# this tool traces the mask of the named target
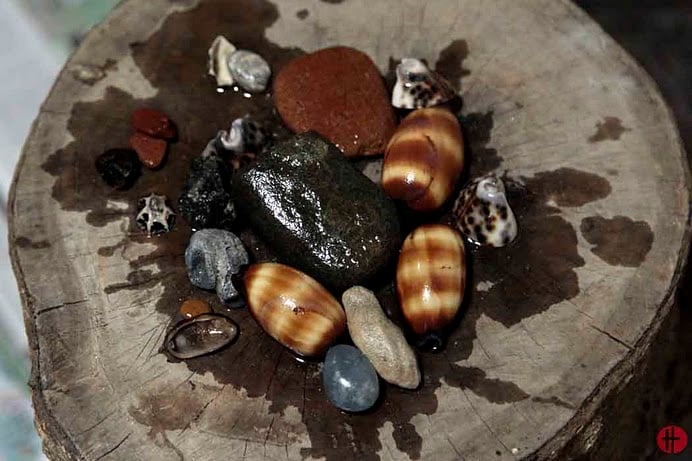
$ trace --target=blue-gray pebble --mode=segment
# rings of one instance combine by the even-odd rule
[[[337,345],[330,348],[327,352],[322,373],[324,386],[327,396],[332,403],[339,408],[351,412],[360,412],[371,408],[377,400],[379,395],[379,382],[377,374],[373,366],[364,354],[354,347],[347,345]]]
[[[189,278],[192,284],[203,289],[215,289],[220,299],[223,303],[232,307],[241,307],[244,303],[232,280],[233,276],[240,273],[242,266],[249,264],[248,255],[240,239],[234,234],[228,231],[219,229],[203,229],[193,234],[185,253],[185,260]]]

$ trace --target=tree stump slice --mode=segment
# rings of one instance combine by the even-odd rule
[[[37,424],[51,460],[291,459],[324,460],[491,459],[564,459],[586,453],[602,428],[601,404],[638,373],[638,363],[667,314],[689,243],[689,173],[674,121],[652,81],[627,54],[579,9],[565,0],[478,1],[254,0],[127,0],[89,34],[67,64],[45,102],[24,148],[10,200],[11,257],[20,287],[33,367],[31,381]],[[222,353],[186,362],[171,362],[158,350],[182,300],[194,295],[218,304],[213,295],[192,288],[181,260],[191,231],[180,218],[172,234],[147,239],[134,225],[136,199],[155,191],[177,199],[189,162],[219,129],[268,101],[231,92],[218,94],[206,74],[206,49],[217,34],[267,57],[275,71],[292,56],[341,43],[367,52],[386,75],[402,56],[423,57],[461,89],[471,177],[491,171],[506,175],[522,235],[510,248],[474,251],[470,263],[473,269],[466,312],[443,354],[421,354],[424,382],[417,392],[388,387],[379,407],[364,415],[345,415],[329,405],[322,390],[318,363],[297,363],[283,348],[264,335],[244,311],[223,311],[241,326],[240,340]],[[130,112],[145,105],[165,110],[179,126],[179,142],[171,146],[164,169],[146,172],[131,191],[116,193],[103,184],[94,170],[93,159],[107,148],[128,146]]]

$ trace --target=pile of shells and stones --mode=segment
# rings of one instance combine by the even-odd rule
[[[286,64],[273,79],[272,98],[284,126],[294,134],[276,141],[269,129],[247,116],[232,121],[229,131],[221,131],[192,162],[177,207],[194,231],[184,256],[190,282],[199,289],[215,290],[222,305],[234,308],[247,308],[264,331],[299,357],[321,359],[325,394],[334,405],[348,412],[361,412],[373,406],[380,393],[380,380],[411,390],[422,384],[415,348],[439,350],[459,314],[468,281],[464,237],[470,244],[501,247],[515,240],[518,225],[506,198],[503,181],[493,174],[473,179],[459,188],[464,162],[464,144],[459,118],[453,108],[459,97],[448,82],[419,59],[403,58],[396,69],[396,82],[390,95],[376,66],[365,53],[346,47],[333,47],[302,56]],[[126,189],[134,184],[142,167],[160,168],[170,142],[176,142],[176,127],[166,114],[146,107],[132,113],[131,149],[110,149],[97,158],[96,167],[103,180],[113,188]],[[187,360],[217,351],[233,343],[240,329],[228,316],[214,313],[207,302],[190,299],[179,308],[184,320],[169,329],[163,348],[175,359]],[[208,70],[220,91],[230,88],[250,95],[267,91],[271,78],[271,67],[259,54],[237,48],[220,35],[209,48]],[[139,200],[136,223],[149,234],[163,234],[173,229],[175,214],[164,196],[152,194]],[[256,234],[270,243],[280,262],[253,262],[240,238],[230,230],[237,219],[245,221]],[[400,310],[405,322],[403,330],[386,315],[370,285],[391,267]],[[366,177],[351,160],[372,157],[374,162],[384,152],[379,182]],[[449,205],[451,226],[430,220],[430,215]],[[403,239],[400,209],[415,217],[411,232]]]

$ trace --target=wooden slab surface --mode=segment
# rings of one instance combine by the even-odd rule
[[[51,459],[194,460],[245,459],[357,460],[548,459],[587,452],[601,429],[600,403],[637,373],[639,361],[667,314],[689,243],[689,173],[674,121],[650,78],[579,9],[566,0],[430,0],[283,0],[273,3],[267,0],[126,0],[88,36],[66,66],[44,104],[25,147],[10,200],[12,259],[21,290],[33,366],[31,382],[38,426]],[[471,292],[464,317],[444,353],[422,355],[424,386],[415,392],[388,387],[380,406],[367,415],[344,415],[326,402],[317,363],[300,364],[259,330],[245,312],[227,312],[242,328],[237,344],[220,354],[183,363],[170,362],[158,349],[182,298],[207,296],[189,285],[181,258],[191,231],[180,218],[173,234],[149,239],[134,226],[136,199],[153,191],[177,198],[189,163],[215,133],[237,116],[267,110],[269,100],[232,93],[218,94],[205,74],[207,47],[218,33],[265,56],[276,70],[291,57],[331,45],[349,45],[367,52],[387,75],[397,60],[408,55],[424,58],[460,87],[471,158],[469,177],[495,170],[512,178],[511,199],[522,231],[518,242],[507,249],[474,252]],[[93,159],[107,148],[127,146],[130,111],[143,106],[160,107],[178,123],[180,136],[163,171],[146,173],[130,192],[112,192],[95,174]]]

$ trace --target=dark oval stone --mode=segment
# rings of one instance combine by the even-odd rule
[[[125,190],[132,187],[141,173],[141,165],[137,155],[134,151],[127,149],[121,149],[111,149],[98,156],[95,163],[96,168],[99,174],[108,185],[119,190]]]
[[[379,382],[377,374],[373,366],[364,354],[355,347],[347,345],[338,345],[328,349],[324,363],[323,372],[323,381],[327,397],[337,407],[350,412],[357,412],[364,411],[372,407],[379,397]]]
[[[314,133],[298,135],[278,144],[269,152],[259,156],[255,164],[240,170],[234,178],[232,187],[235,205],[244,217],[264,240],[271,244],[282,261],[307,273],[331,288],[339,290],[364,283],[375,276],[390,263],[397,253],[401,242],[400,230],[395,205],[380,188],[354,167],[336,147]]]
[[[171,356],[182,360],[196,357],[214,352],[227,346],[237,337],[238,331],[237,325],[227,317],[216,314],[203,314],[191,319],[187,319],[177,324],[168,334],[165,341],[165,349]]]

